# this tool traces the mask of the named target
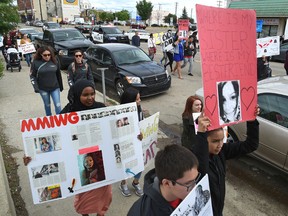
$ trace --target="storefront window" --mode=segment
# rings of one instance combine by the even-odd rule
[[[263,25],[262,30],[262,32],[258,33],[258,38],[261,38],[271,36],[277,36],[278,26],[276,25]]]

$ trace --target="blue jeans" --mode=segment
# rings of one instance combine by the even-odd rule
[[[32,59],[32,54],[31,53],[29,54],[25,54],[25,60],[27,63],[29,67]]]
[[[51,110],[50,96],[51,96],[55,107],[55,111],[57,115],[58,114],[61,112],[60,93],[60,89],[58,88],[52,91],[47,91],[39,90],[41,96],[44,103],[45,113],[46,111],[46,116],[50,116],[52,115]]]
[[[192,57],[188,58],[184,57],[184,64],[180,67],[183,68],[186,66],[187,62],[189,62],[189,66],[188,73],[192,74],[193,62],[193,58]]]

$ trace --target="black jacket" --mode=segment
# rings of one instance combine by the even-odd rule
[[[145,176],[144,185],[144,195],[136,201],[130,209],[127,215],[128,216],[170,216],[170,214],[174,211],[173,207],[169,204],[169,202],[164,199],[160,192],[159,184],[160,186],[160,184],[157,177],[156,178],[155,169],[151,169]]]
[[[60,91],[64,90],[63,89],[63,85],[61,73],[60,69],[59,64],[55,64],[51,61],[46,62],[43,60],[33,60],[30,70],[30,79],[33,86],[35,92],[39,93],[39,89],[45,91],[52,91],[60,87]]]
[[[190,118],[185,118],[187,117],[182,118],[183,124],[183,130],[181,138],[182,147],[183,146],[187,148],[192,151],[192,146],[197,142],[197,138],[196,138],[194,122],[192,115]]]
[[[212,199],[213,215],[218,216],[222,215],[223,210],[224,206],[225,194],[225,186],[226,164],[226,160],[230,159],[253,152],[258,148],[259,142],[259,124],[257,120],[251,122],[247,122],[247,137],[245,141],[232,143],[228,143],[224,144],[221,150],[218,155],[209,155],[207,137],[206,133],[197,132],[198,141],[193,147],[193,153],[197,156],[199,163],[198,171],[204,176],[207,172],[209,177],[209,183],[211,194]]]
[[[74,62],[70,64],[67,71],[67,75],[68,83],[69,87],[70,87],[75,84],[75,82],[82,79],[86,79],[94,83],[94,79],[89,65],[85,62],[84,62],[81,64],[75,64]]]

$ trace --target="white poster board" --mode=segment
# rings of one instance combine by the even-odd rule
[[[280,53],[280,37],[278,36],[273,36],[275,37],[271,37],[259,38],[257,40],[257,58],[264,56],[268,56],[279,55]]]
[[[194,215],[201,216],[209,216],[213,215],[211,198],[211,194],[210,190],[209,185],[208,175],[206,174],[201,180],[186,197],[181,203],[173,212],[170,216],[196,216]]]
[[[31,189],[34,203],[36,204],[68,197],[83,192],[87,191],[117,182],[123,179],[131,177],[144,170],[143,158],[143,154],[141,146],[141,141],[136,137],[140,132],[138,124],[137,104],[133,103],[78,112],[74,112],[52,116],[42,117],[31,119],[21,120],[20,124],[23,139],[25,154],[32,157],[32,161],[28,165],[28,171]],[[89,160],[94,162],[89,165]],[[87,166],[91,167],[87,172]]]
[[[173,45],[173,41],[174,43],[172,32],[167,32],[163,34],[162,37],[162,43],[164,43],[164,51],[167,51],[165,52],[169,51],[174,48]]]
[[[22,53],[23,54],[27,54],[36,52],[35,47],[33,43],[27,43],[25,44],[20,44],[19,47]]]
[[[158,150],[157,145],[159,119],[160,113],[158,112],[153,115],[139,122],[139,124],[140,130],[143,136],[142,143],[142,147],[144,159],[144,165],[147,166],[152,162],[153,162],[155,157]]]

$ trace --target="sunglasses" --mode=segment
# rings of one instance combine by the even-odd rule
[[[76,59],[78,57],[82,57],[82,55],[75,55]]]
[[[52,55],[50,54],[42,54],[42,56],[46,57],[50,57]]]

